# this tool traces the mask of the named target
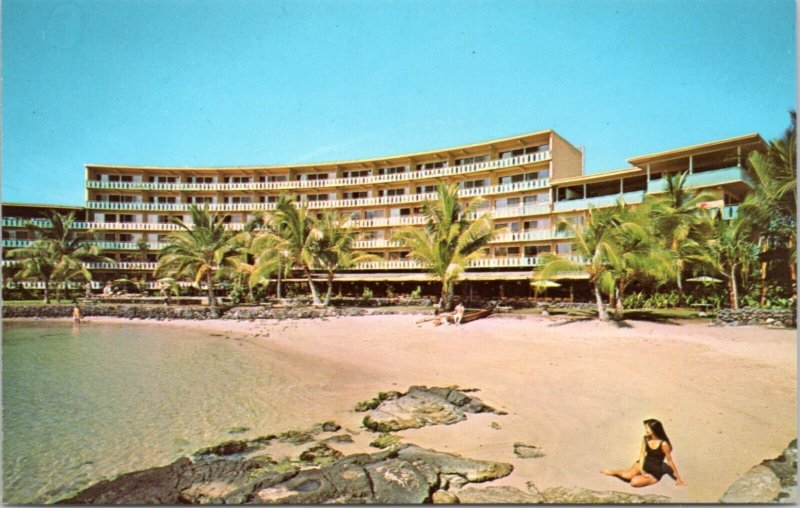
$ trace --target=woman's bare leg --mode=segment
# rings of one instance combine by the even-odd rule
[[[656,478],[648,474],[640,474],[633,477],[630,481],[630,485],[633,487],[639,488],[647,486],[652,485],[658,482]]]
[[[637,462],[632,465],[629,469],[625,470],[621,470],[605,469],[601,471],[604,474],[617,477],[626,481],[630,481],[634,477],[638,475],[641,472],[639,463]]]

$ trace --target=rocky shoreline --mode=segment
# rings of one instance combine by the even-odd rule
[[[793,440],[789,445],[778,457],[766,460],[750,469],[729,487],[721,499],[719,503],[745,504],[766,503],[798,504],[797,481],[797,440]]]
[[[717,314],[715,320],[715,324],[719,326],[752,326],[756,325],[780,328],[796,328],[797,320],[796,310],[779,309],[743,308],[741,309],[721,309]]]
[[[330,420],[303,431],[290,431],[262,436],[251,440],[230,441],[200,450],[190,457],[183,457],[168,465],[124,474],[113,480],[100,481],[58,504],[314,504],[329,503],[350,504],[373,503],[396,504],[439,503],[445,504],[462,503],[498,504],[503,503],[670,503],[670,497],[632,494],[613,491],[596,491],[575,487],[553,487],[540,491],[529,481],[527,491],[507,486],[477,486],[512,474],[514,467],[508,463],[473,459],[407,444],[395,443],[376,453],[358,453],[345,456],[335,448],[336,442],[350,442],[350,434]],[[371,400],[358,403],[354,410],[366,413],[363,420],[365,431],[388,435],[397,430],[433,425],[454,425],[475,413],[490,412],[501,416],[506,414],[485,404],[469,390],[447,387],[412,386],[405,392],[382,392]],[[308,446],[294,458],[272,459],[270,447],[277,442]],[[535,446],[516,443],[515,448],[534,450]],[[526,457],[534,459],[542,455],[533,454]]]

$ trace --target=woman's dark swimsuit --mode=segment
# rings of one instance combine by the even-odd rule
[[[660,441],[658,446],[655,450],[650,447],[645,436],[644,440],[644,444],[646,452],[643,468],[642,468],[644,472],[652,476],[657,480],[660,480],[664,473],[662,469],[662,465],[665,458],[665,454],[662,449],[663,441]]]

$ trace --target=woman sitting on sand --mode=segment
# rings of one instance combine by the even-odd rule
[[[672,445],[660,421],[653,419],[644,420],[645,433],[640,451],[638,460],[628,470],[619,470],[605,469],[601,473],[617,477],[628,482],[634,487],[643,487],[655,484],[660,480],[664,473],[662,467],[665,458],[676,479],[676,485],[681,486],[685,485],[671,456]]]

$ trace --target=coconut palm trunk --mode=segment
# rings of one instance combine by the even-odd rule
[[[731,267],[731,270],[729,276],[730,299],[731,309],[738,309],[738,286],[736,280],[736,274],[735,267]]]
[[[279,262],[277,275],[276,288],[276,296],[278,299],[282,299],[282,290],[283,268],[283,263]]]
[[[322,304],[320,299],[315,285],[313,282],[311,275],[311,271],[305,266],[304,271],[306,276],[312,296],[312,300],[314,304]]]
[[[329,306],[331,297],[333,291],[333,287],[334,275],[331,271],[327,275],[327,289],[325,298],[324,303],[325,306]]]
[[[597,284],[593,284],[596,301],[599,319],[603,321],[608,321],[609,319],[608,313],[606,311],[603,302],[602,294]]]
[[[214,292],[213,279],[213,275],[211,271],[208,271],[206,274],[207,291],[208,297],[208,302],[209,306],[215,306],[216,302]]]
[[[50,298],[49,287],[50,283],[49,280],[45,280],[44,283],[44,302],[45,304],[49,304],[51,303]]]

